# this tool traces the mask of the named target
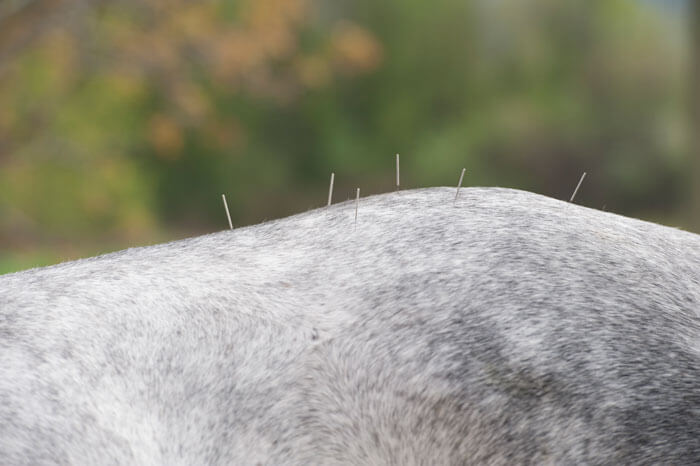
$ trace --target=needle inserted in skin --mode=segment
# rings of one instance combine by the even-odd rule
[[[400,190],[400,156],[397,152],[396,157],[396,190]]]
[[[229,210],[226,199],[225,194],[222,194],[222,197],[225,208],[226,213],[229,225],[231,230],[233,229],[232,222],[230,215]]]
[[[357,188],[356,193],[356,201],[355,220],[355,230],[357,225],[357,221],[359,202],[360,192],[360,188]]]
[[[462,183],[463,179],[466,169],[464,168],[463,167],[459,180],[455,197],[453,205],[456,204],[456,203],[459,193]]]
[[[586,175],[586,172],[584,172],[581,177],[570,199],[570,202],[573,202],[574,199]]]
[[[332,202],[332,198],[334,183],[334,173],[331,173],[330,184],[328,197],[328,201],[327,206],[330,206]]]

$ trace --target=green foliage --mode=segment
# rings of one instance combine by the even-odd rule
[[[329,173],[335,170],[338,200],[357,185],[367,194],[392,188],[393,154],[401,152],[404,186],[455,184],[462,166],[468,169],[466,184],[507,185],[567,198],[583,170],[589,173],[580,201],[640,216],[681,201],[687,181],[683,173],[687,141],[683,86],[686,54],[676,31],[680,25],[635,0],[433,0],[357,0],[332,4],[299,0],[275,0],[198,2],[149,0],[105,4],[61,28],[53,29],[23,51],[0,77],[0,252],[100,238],[125,245],[151,241],[164,230],[195,232],[226,227],[219,196],[226,192],[235,224],[255,222],[322,205]],[[1,271],[10,270],[18,264],[4,260]]]

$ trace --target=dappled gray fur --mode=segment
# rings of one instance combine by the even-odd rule
[[[454,189],[438,188],[396,192],[361,199],[356,231],[353,201],[258,225],[0,277],[0,462],[4,464],[495,464],[686,464],[700,461],[700,236],[515,190],[491,188],[464,188],[454,206]]]

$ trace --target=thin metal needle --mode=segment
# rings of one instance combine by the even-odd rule
[[[230,215],[229,210],[226,199],[225,194],[222,194],[222,197],[225,208],[226,213],[230,229],[233,229],[232,222]]]
[[[328,202],[327,206],[330,206],[332,202],[332,198],[334,183],[334,173],[331,173],[330,184],[328,198]]]
[[[464,167],[461,172],[455,197],[453,205],[456,204],[456,203],[459,193],[462,183],[463,179],[466,169]]]
[[[396,189],[399,190],[400,188],[400,156],[397,152],[396,157]]]
[[[356,201],[355,220],[355,228],[356,230],[358,213],[359,202],[360,192],[360,188],[357,188],[356,193]]]
[[[570,199],[570,202],[573,202],[574,199],[586,175],[586,172],[584,172],[581,177]]]

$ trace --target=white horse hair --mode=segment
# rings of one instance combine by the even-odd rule
[[[354,200],[255,226],[1,276],[0,286],[0,464],[427,464],[686,464],[700,462],[700,236],[516,190],[493,188],[463,188],[455,204],[455,187],[402,191],[363,198],[356,230]]]

